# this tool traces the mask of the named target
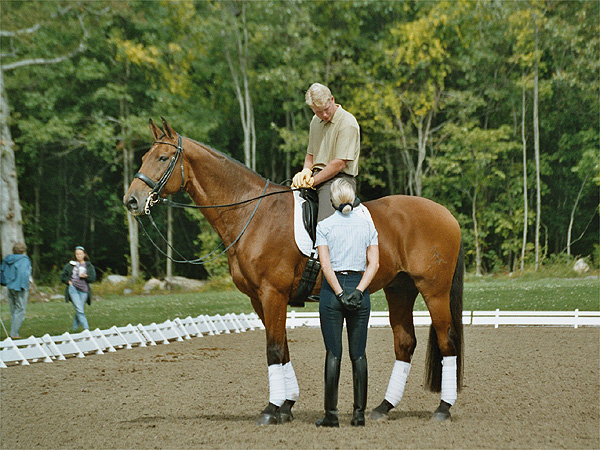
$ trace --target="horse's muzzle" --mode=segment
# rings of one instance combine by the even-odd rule
[[[143,209],[141,204],[140,203],[134,195],[131,195],[127,196],[127,195],[123,198],[123,202],[125,206],[128,210],[129,212],[135,215],[140,215],[143,213]]]

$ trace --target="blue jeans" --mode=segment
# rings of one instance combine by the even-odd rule
[[[84,313],[84,307],[87,301],[88,293],[79,290],[72,285],[69,285],[68,292],[75,309],[75,316],[73,324],[73,331],[77,330],[80,324],[84,330],[89,330],[89,327],[87,319]]]
[[[28,297],[28,290],[26,289],[19,291],[8,289],[8,297],[10,305],[11,315],[11,328],[10,335],[13,339],[19,337],[19,331],[25,319],[26,309]]]
[[[343,308],[329,284],[324,278],[320,294],[319,309],[321,329],[326,349],[339,359],[342,355],[342,332],[344,320],[346,320],[350,358],[355,360],[365,355],[368,324],[371,310],[369,290],[365,290],[361,305],[357,311],[349,311]],[[362,274],[351,271],[347,276],[337,272],[336,276],[343,290],[353,291],[360,282]]]

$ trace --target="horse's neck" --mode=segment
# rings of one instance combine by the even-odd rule
[[[186,190],[196,205],[207,206],[235,203],[253,197],[259,196],[265,187],[267,181],[245,166],[215,150],[190,140],[191,151],[184,151],[190,165],[189,179],[186,186]],[[204,208],[200,210],[224,242],[234,239],[245,224],[245,220],[250,216],[255,206],[255,201],[240,206],[223,208]]]

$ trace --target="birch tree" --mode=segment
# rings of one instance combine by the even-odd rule
[[[232,78],[234,87],[240,110],[240,116],[244,137],[244,153],[245,165],[256,171],[256,133],[253,103],[249,78],[249,66],[251,62],[249,50],[249,32],[247,20],[247,1],[242,0],[233,2],[222,2],[221,12],[223,20],[222,35],[224,43],[224,52]]]

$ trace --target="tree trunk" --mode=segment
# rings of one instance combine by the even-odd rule
[[[393,150],[389,147],[385,149],[385,165],[387,174],[389,194],[392,195],[396,194],[395,180],[394,173],[394,168],[397,163],[395,158],[393,158],[391,154]]]
[[[10,113],[9,105],[5,89],[3,70],[0,67],[0,190],[0,244],[3,258],[12,253],[13,246],[17,241],[25,242],[23,230],[22,215],[22,208],[20,202],[14,149],[14,145],[8,124]]]
[[[253,106],[248,77],[247,68],[249,60],[248,43],[248,31],[246,23],[246,4],[244,0],[241,3],[241,20],[242,34],[241,36],[235,18],[232,27],[224,27],[222,34],[226,38],[225,28],[233,29],[237,53],[237,69],[234,65],[229,48],[228,42],[225,42],[225,54],[234,84],[234,86],[240,109],[240,117],[244,134],[244,158],[245,164],[253,170],[256,170],[256,136],[254,114]],[[228,22],[223,11],[224,25]]]
[[[414,173],[414,192],[416,196],[422,196],[423,174],[423,165],[426,155],[426,148],[428,133],[427,129],[424,130],[424,118],[422,115],[418,120],[418,125],[417,129],[418,133],[418,145],[417,162]]]
[[[538,79],[539,75],[538,60],[538,31],[537,20],[534,15],[535,25],[535,42],[534,75],[534,105],[533,109],[534,141],[535,160],[536,170],[536,218],[535,241],[535,269],[537,272],[540,262],[540,245],[541,209],[541,191],[540,168],[540,154],[539,131],[538,102]]]
[[[414,195],[414,188],[413,184],[415,167],[410,154],[406,138],[406,135],[404,125],[400,117],[396,118],[396,123],[399,129],[402,146],[401,149],[401,153],[403,157],[405,168],[407,172],[405,191],[410,195]]]
[[[483,273],[482,268],[482,262],[481,247],[480,243],[478,226],[477,215],[477,201],[478,179],[478,175],[476,175],[476,179],[472,201],[472,215],[474,235],[474,241],[476,256],[475,255],[476,275],[481,277]]]
[[[41,229],[41,187],[43,183],[43,157],[40,157],[40,161],[37,170],[37,178],[35,181],[34,193],[35,197],[35,206],[34,204],[35,212],[34,220],[35,228],[35,243],[33,247],[33,252],[30,252],[32,263],[32,277],[36,279],[40,272],[41,248],[41,241],[40,237]]]
[[[440,92],[436,92],[433,105],[425,115],[418,116],[414,120],[415,126],[417,127],[418,137],[417,162],[414,172],[414,179],[413,183],[414,187],[414,195],[421,196],[423,188],[424,168],[424,164],[427,154],[427,145],[432,132],[431,127],[434,114],[437,108]]]
[[[124,195],[126,194],[133,176],[133,151],[129,137],[129,132],[123,120],[128,116],[128,109],[123,99],[120,101],[121,119],[121,136],[123,136],[122,147],[123,145],[123,181]],[[138,224],[133,215],[127,211],[128,235],[130,250],[130,274],[133,279],[140,278],[139,243],[139,233]]]
[[[574,222],[574,218],[577,206],[580,199],[585,185],[589,176],[589,173],[583,181],[577,196],[571,212],[567,235],[567,255],[571,255],[572,230]]]
[[[521,133],[523,148],[523,190],[524,212],[523,235],[520,265],[520,271],[524,272],[524,264],[527,240],[528,220],[528,191],[527,168],[527,145],[525,127],[526,100],[525,85],[525,78],[523,74],[522,101],[522,116]]]

